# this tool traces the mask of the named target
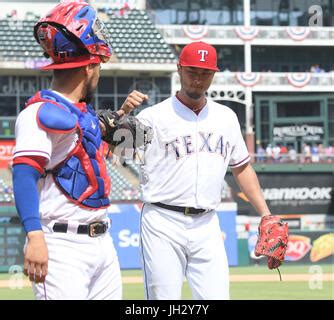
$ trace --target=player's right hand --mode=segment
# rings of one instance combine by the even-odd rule
[[[32,231],[27,234],[28,241],[25,249],[24,262],[24,274],[29,277],[30,281],[37,283],[44,282],[46,276],[48,272],[48,251],[44,236],[44,232],[40,230]]]
[[[132,91],[126,99],[125,101],[118,112],[121,112],[120,116],[125,115],[123,114],[128,114],[131,112],[145,101],[149,99],[148,95],[142,93],[138,91],[134,90],[135,91]]]

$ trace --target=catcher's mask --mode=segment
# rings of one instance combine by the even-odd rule
[[[44,17],[37,22],[34,28],[34,37],[44,50],[44,56],[52,58],[53,63],[42,68],[43,70],[56,69],[66,69],[75,68],[93,63],[107,62],[111,56],[111,38],[104,24],[98,19],[96,11],[84,1],[69,1],[71,2],[61,3],[54,8]]]

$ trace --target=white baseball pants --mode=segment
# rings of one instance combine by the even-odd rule
[[[47,232],[46,227],[43,225],[49,256],[48,269],[45,284],[33,284],[33,289],[36,299],[41,300],[118,300],[122,299],[122,285],[120,269],[117,255],[109,231],[102,235],[94,238],[87,235],[64,233]]]
[[[229,300],[229,277],[227,257],[217,215],[214,211],[194,216],[187,216],[182,213],[165,209],[149,204],[145,204],[142,210],[141,216],[140,247],[142,263],[144,274],[145,294],[147,300],[180,300],[184,276],[188,280],[194,299],[199,300],[205,299],[218,300]]]

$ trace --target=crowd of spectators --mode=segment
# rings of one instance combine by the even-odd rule
[[[322,73],[326,71],[320,67],[319,64],[313,64],[310,69],[310,72],[313,73]]]
[[[258,163],[300,163],[304,164],[311,163],[334,163],[334,147],[330,145],[326,147],[321,144],[310,144],[304,143],[301,151],[299,154],[293,146],[288,146],[277,144],[268,144],[265,148],[260,144],[257,146],[256,153],[254,156],[254,161]]]
[[[14,201],[13,198],[13,191],[12,186],[9,186],[0,176],[0,202],[3,203],[9,203]]]

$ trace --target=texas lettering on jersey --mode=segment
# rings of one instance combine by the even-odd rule
[[[227,107],[208,99],[206,104],[198,115],[180,102],[175,95],[154,106],[142,110],[137,116],[139,120],[153,129],[153,138],[151,143],[141,154],[140,179],[142,195],[142,200],[148,203],[161,202],[175,205],[209,209],[214,209],[220,203],[225,173],[228,167],[234,167],[242,165],[249,161],[249,155],[244,141],[236,114]]]
[[[230,144],[227,140],[225,143],[223,135],[216,135],[212,132],[198,132],[199,152],[204,152],[220,154],[224,158],[224,162],[230,150]],[[165,155],[167,158],[172,152],[175,156],[176,160],[179,160],[180,158],[194,154],[196,151],[194,145],[195,136],[189,135],[180,136],[169,142],[165,143]]]

